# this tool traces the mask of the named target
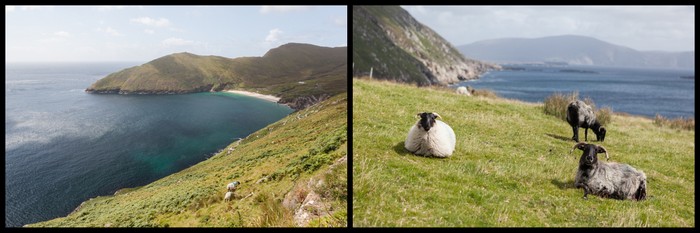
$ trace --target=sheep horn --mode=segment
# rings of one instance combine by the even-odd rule
[[[580,143],[575,144],[570,151],[570,155],[578,146],[582,145],[586,145],[588,143],[584,142],[580,142]]]
[[[602,149],[606,156],[606,160],[609,160],[609,156],[607,150],[602,146],[598,145],[598,148]]]
[[[420,118],[421,113],[419,113],[415,115],[414,118]]]
[[[433,115],[437,116],[435,117],[438,118],[442,118],[438,113],[434,112],[433,111]]]

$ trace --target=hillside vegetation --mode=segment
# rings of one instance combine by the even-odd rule
[[[240,141],[233,143],[214,156],[191,167],[141,187],[122,189],[113,196],[100,196],[84,202],[76,211],[65,217],[28,225],[33,227],[209,227],[328,226],[342,227],[347,225],[347,93],[342,93],[313,106],[294,113],[252,134]],[[240,180],[241,184],[230,202],[223,202],[227,183]]]
[[[281,97],[280,103],[285,103],[296,109],[301,109],[316,102],[308,99],[319,100],[343,92],[347,92],[347,47],[328,48],[308,44],[290,43],[270,50],[263,57],[242,57],[233,59],[217,56],[201,56],[185,52],[168,55],[151,61],[142,65],[125,69],[111,74],[91,85],[86,91],[93,93],[148,94],[169,94],[227,90],[228,89],[247,90]]]
[[[584,200],[582,190],[574,188],[573,182],[582,151],[568,152],[574,144],[571,128],[565,121],[544,113],[542,104],[532,104],[511,100],[464,96],[434,88],[422,88],[389,82],[353,79],[353,225],[357,227],[366,226],[400,226],[533,227],[695,227],[694,132],[655,126],[649,118],[615,115],[607,125],[607,136],[603,144],[610,154],[610,161],[626,163],[646,173],[648,180],[648,200],[638,202],[609,199],[592,196]],[[438,112],[454,130],[457,137],[456,149],[452,157],[444,159],[430,158],[412,155],[404,149],[404,141],[411,126],[417,121],[415,114],[427,111]]]
[[[417,21],[405,10],[398,6],[353,6],[353,73],[358,76],[368,75],[372,68],[372,77],[379,79],[386,79],[423,85],[453,83],[461,80],[472,79],[489,69],[496,69],[498,66],[466,58],[448,42],[433,30]]]

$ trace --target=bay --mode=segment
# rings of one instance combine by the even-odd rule
[[[178,95],[102,95],[85,93],[84,89],[92,83],[108,74],[140,63],[64,63],[54,64],[42,63],[6,64],[5,89],[6,122],[5,183],[5,218],[7,227],[16,227],[67,215],[83,201],[96,196],[113,194],[118,189],[144,185],[202,161],[237,139],[242,138],[286,116],[294,110],[282,105],[251,97],[228,93],[202,93]]]

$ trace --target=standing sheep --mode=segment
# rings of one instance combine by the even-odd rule
[[[578,168],[574,183],[575,188],[584,188],[584,194],[583,198],[587,199],[588,193],[602,197],[608,197],[621,200],[629,199],[638,200],[642,200],[646,199],[646,191],[647,187],[646,176],[642,171],[638,171],[629,165],[625,164],[599,162],[597,156],[598,153],[605,153],[608,158],[608,152],[604,147],[580,142],[571,149],[570,153],[577,148],[583,151],[580,159]]]
[[[233,192],[230,191],[226,193],[224,199],[224,201],[230,201],[232,197]]]
[[[454,132],[450,126],[443,122],[436,119],[441,117],[436,113],[432,112],[425,112],[417,114],[421,119],[414,124],[409,131],[405,144],[405,148],[412,153],[419,155],[441,157],[442,158],[451,156],[455,148],[456,142],[456,138]]]
[[[227,186],[227,190],[231,192],[232,192],[236,190],[238,185],[241,183],[237,181],[235,181],[230,183]]]
[[[572,139],[579,143],[578,132],[579,127],[585,128],[585,139],[587,142],[587,132],[589,127],[596,135],[597,141],[603,142],[606,134],[606,130],[597,120],[592,108],[583,102],[584,101],[576,100],[570,103],[567,107],[567,121],[571,126],[573,131],[573,135]]]

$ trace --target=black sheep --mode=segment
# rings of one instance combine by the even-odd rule
[[[570,103],[567,107],[567,121],[571,126],[573,131],[573,135],[572,139],[579,143],[578,132],[579,127],[585,128],[585,141],[587,141],[587,132],[589,127],[596,135],[597,141],[603,142],[606,134],[606,130],[597,120],[595,114],[590,106],[579,100],[575,100]]]

